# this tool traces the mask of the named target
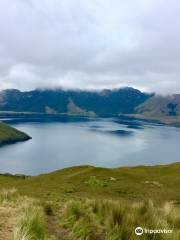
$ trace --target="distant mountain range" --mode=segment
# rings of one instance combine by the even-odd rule
[[[110,90],[95,91],[67,90],[58,89],[54,90],[37,90],[22,92],[16,89],[4,90],[0,92],[0,111],[25,112],[36,113],[59,114],[64,114],[88,116],[116,116],[122,114],[143,114],[149,116],[180,116],[180,94],[164,97],[151,94],[145,93],[133,88],[126,87],[126,88]]]

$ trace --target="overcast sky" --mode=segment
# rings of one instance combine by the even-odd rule
[[[17,88],[23,90],[33,89],[39,87],[58,87],[62,86],[66,88],[113,88],[127,86],[132,86],[147,91],[155,91],[161,93],[165,93],[180,92],[180,0],[174,0],[58,0],[0,0],[0,89],[11,88]]]

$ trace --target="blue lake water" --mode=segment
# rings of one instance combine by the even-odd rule
[[[32,121],[9,121],[9,124],[29,134],[33,138],[31,140],[6,146],[0,148],[0,172],[18,173],[34,175],[52,171],[66,167],[78,165],[91,165],[105,167],[113,167],[143,165],[150,165],[165,164],[180,161],[180,128],[171,127],[155,124],[151,124],[146,122],[117,119],[113,118],[109,119],[106,118],[82,119],[73,118],[65,121],[60,119],[53,121],[40,121],[36,120]]]

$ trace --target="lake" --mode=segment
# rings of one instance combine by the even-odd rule
[[[148,165],[166,164],[180,161],[179,146],[180,148],[180,128],[166,126],[135,120],[116,118],[73,118],[68,117],[52,120],[33,119],[33,121],[24,121],[24,119],[6,119],[6,122],[20,130],[25,132],[31,136],[32,140],[27,141],[6,146],[0,148],[0,173],[6,173],[4,172],[34,175],[52,171],[66,167],[78,165],[91,165],[105,167],[118,167],[125,166]]]

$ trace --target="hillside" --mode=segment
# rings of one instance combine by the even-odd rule
[[[31,138],[28,135],[11,127],[0,123],[0,147],[4,145],[13,143],[23,141],[29,140]]]
[[[142,114],[146,116],[152,116],[150,117],[157,116],[155,117],[170,116],[180,116],[180,94],[175,94],[177,95],[167,96],[154,96],[150,98],[143,103],[136,107],[136,113]]]
[[[26,177],[6,176],[0,175],[0,188],[16,188],[23,194],[43,199],[50,200],[67,199],[87,197],[92,198],[125,199],[129,201],[140,200],[146,200],[150,198],[154,201],[160,202],[169,201],[179,201],[180,197],[180,191],[179,187],[180,181],[179,175],[180,169],[180,163],[175,163],[177,164],[154,166],[126,167],[113,169],[105,168],[101,168],[90,166],[80,166],[67,168],[50,173],[32,177]]]
[[[126,88],[110,90],[94,91],[72,90],[64,90],[60,89],[52,90],[37,90],[26,92],[22,92],[18,90],[5,90],[0,92],[0,111],[11,112],[37,113],[54,114],[66,114],[70,115],[93,116],[116,116],[120,114],[140,114],[147,117],[173,117],[180,116],[180,94],[176,94],[169,96],[162,96],[144,93],[140,92],[138,89]]]
[[[179,187],[180,181],[179,177],[180,163],[163,166],[144,167],[144,166],[114,169],[100,168],[89,166],[71,167],[54,172],[33,177],[5,175],[0,175],[0,237],[2,236],[4,240],[12,239],[17,240],[28,239],[43,240],[80,240],[84,239],[95,240],[113,240],[126,239],[131,240],[140,239],[134,234],[134,230],[138,225],[144,228],[157,229],[173,229],[172,235],[166,234],[143,234],[143,240],[157,239],[164,240],[178,240],[180,235],[179,229],[180,215],[180,192]]]
[[[124,113],[134,113],[134,108],[146,100],[152,95],[143,93],[138,90],[131,88],[121,88],[123,89],[108,90],[98,91],[77,91],[79,90],[69,91],[71,90],[66,91],[61,89],[53,90],[36,90],[27,92],[23,92],[16,90],[5,90],[0,92],[0,111],[27,112],[39,113],[62,114],[94,116],[94,115],[103,116],[109,116],[116,115]]]

